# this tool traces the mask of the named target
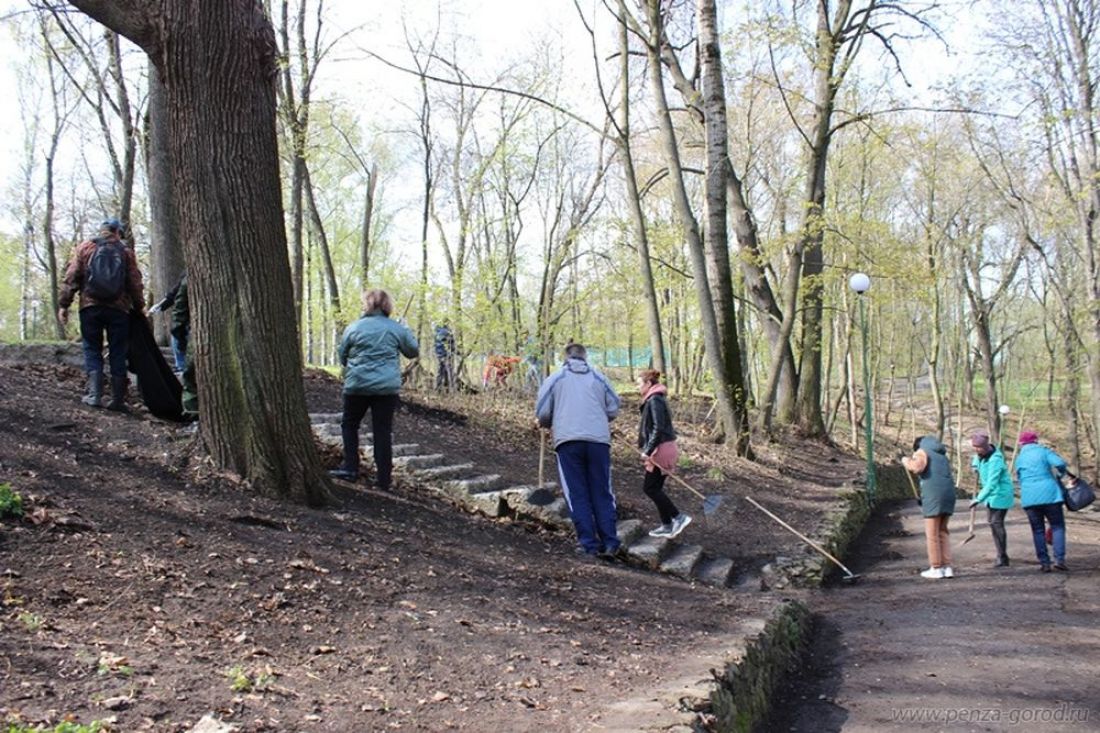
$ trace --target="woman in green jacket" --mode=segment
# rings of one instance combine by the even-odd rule
[[[922,577],[931,579],[954,578],[952,564],[948,520],[954,511],[956,488],[944,445],[934,436],[927,435],[916,438],[912,455],[901,459],[906,469],[920,478],[920,502],[924,520],[929,568],[921,573]]]
[[[990,436],[985,431],[977,431],[970,440],[975,454],[972,459],[972,467],[977,474],[981,489],[970,503],[971,509],[984,502],[988,507],[988,521],[992,534],[997,555],[994,567],[1009,567],[1009,558],[1007,552],[1007,537],[1004,524],[1007,511],[1011,508],[1014,502],[1014,486],[1001,450],[991,443]]]
[[[402,381],[400,354],[412,359],[418,356],[418,341],[408,327],[390,318],[394,302],[384,290],[374,289],[366,291],[363,299],[364,315],[345,330],[339,349],[339,358],[344,371],[342,431],[344,454],[343,466],[330,472],[333,477],[356,482],[359,474],[359,429],[366,412],[371,411],[373,438],[373,451],[376,471],[375,486],[382,490],[390,490],[392,470],[392,427]]]

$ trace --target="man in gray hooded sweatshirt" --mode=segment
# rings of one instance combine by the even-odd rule
[[[612,557],[618,553],[620,546],[616,528],[617,512],[610,471],[610,421],[619,413],[620,401],[607,378],[587,363],[585,347],[572,343],[566,347],[564,365],[541,385],[536,402],[536,416],[540,426],[551,429],[564,496],[569,506],[581,550],[586,554]]]

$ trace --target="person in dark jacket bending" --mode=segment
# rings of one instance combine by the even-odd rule
[[[675,470],[678,458],[678,449],[670,411],[667,401],[667,387],[660,383],[660,371],[645,368],[639,375],[639,389],[642,399],[638,444],[645,467],[643,491],[654,502],[660,517],[662,524],[648,533],[654,537],[676,537],[693,520],[690,516],[679,511],[664,490],[667,474]]]
[[[905,468],[920,478],[920,499],[925,528],[929,568],[921,573],[922,577],[930,579],[954,578],[951,555],[948,522],[954,511],[956,496],[956,486],[944,446],[935,436],[927,435],[915,439],[913,454],[902,459]]]

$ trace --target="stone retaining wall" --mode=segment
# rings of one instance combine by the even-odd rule
[[[750,731],[762,723],[771,710],[771,701],[787,674],[799,665],[809,639],[810,615],[806,606],[797,601],[786,601],[776,611],[761,633],[748,643],[740,658],[730,661],[722,671],[713,670],[718,687],[710,695],[714,729],[720,733],[740,733]]]

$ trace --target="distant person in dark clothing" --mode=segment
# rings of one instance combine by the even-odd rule
[[[82,401],[93,407],[102,407],[102,389],[104,373],[103,345],[105,332],[107,337],[112,394],[107,409],[123,412],[128,411],[125,401],[128,382],[127,365],[131,309],[142,310],[144,294],[142,276],[133,250],[122,241],[123,225],[116,219],[108,219],[102,223],[99,237],[85,241],[75,247],[60,289],[58,319],[64,326],[68,321],[68,311],[79,291],[79,311],[85,370],[88,375],[87,392]]]
[[[371,411],[374,459],[376,470],[375,487],[384,490],[390,490],[392,481],[392,427],[402,381],[400,355],[411,359],[419,355],[418,340],[407,326],[391,319],[393,301],[385,290],[373,289],[366,292],[363,299],[364,315],[345,330],[338,352],[344,374],[342,432],[344,455],[341,467],[329,473],[336,478],[355,482],[359,475],[359,429],[366,412]]]
[[[948,522],[954,511],[956,496],[956,486],[944,446],[935,436],[927,435],[914,440],[913,454],[902,459],[905,468],[920,478],[920,500],[924,520],[929,568],[921,573],[922,577],[931,579],[954,578]]]
[[[455,387],[455,373],[454,369],[455,341],[452,330],[445,323],[435,327],[434,338],[434,350],[438,364],[438,372],[436,380],[436,390],[445,389],[451,392]]]
[[[186,368],[186,356],[188,347],[189,331],[189,317],[187,326],[179,335],[173,327],[170,336],[174,362],[174,370],[179,376]],[[166,293],[164,297],[149,310],[150,314],[159,313],[173,307],[181,289],[184,285],[186,278],[185,272],[176,285]]]
[[[667,401],[667,387],[660,383],[660,371],[645,368],[639,375],[639,389],[642,399],[638,443],[645,469],[643,491],[654,503],[663,524],[648,533],[654,537],[676,537],[693,519],[688,515],[680,512],[664,490],[667,475],[676,469],[678,457],[678,449],[670,411]]]
[[[191,318],[190,314],[188,281],[186,273],[174,290],[171,331],[173,338],[184,344],[186,349],[183,369],[180,375],[183,389],[182,396],[182,416],[185,421],[192,421],[198,419],[198,398],[195,365],[189,337]]]

